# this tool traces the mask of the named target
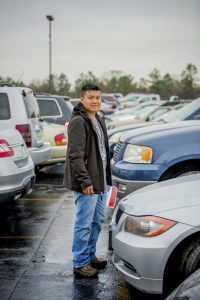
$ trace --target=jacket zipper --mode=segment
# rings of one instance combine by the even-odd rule
[[[102,195],[104,192],[104,176],[102,176],[102,174],[104,175],[103,164],[102,159],[99,159],[99,163],[100,175],[100,196],[102,201]],[[95,131],[92,124],[91,120],[89,118],[90,123],[90,127],[91,126],[93,131],[95,134],[95,139],[98,153],[100,158],[101,158],[101,154],[99,149],[99,145],[97,133]],[[101,124],[100,125],[101,127]]]

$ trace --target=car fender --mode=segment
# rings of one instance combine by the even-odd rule
[[[163,258],[162,264],[161,264],[163,267],[161,271],[162,273],[162,277],[164,277],[164,272],[166,268],[170,258],[173,254],[174,252],[180,244],[184,243],[184,241],[185,241],[194,235],[198,234],[199,233],[199,229],[194,227],[190,227],[180,235],[171,243],[169,247],[165,253],[164,257]]]
[[[155,163],[157,165],[161,165],[161,167],[162,165],[160,177],[161,176],[171,167],[179,163],[188,161],[193,160],[200,160],[200,144],[195,146],[194,144],[188,145],[185,144],[184,146],[182,145],[178,145],[175,149],[173,148],[169,149],[169,148],[159,156],[153,163]]]

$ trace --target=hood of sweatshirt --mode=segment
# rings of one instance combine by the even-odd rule
[[[84,119],[88,120],[89,118],[89,117],[86,110],[85,109],[82,103],[80,101],[74,108],[72,114],[72,118],[77,115],[81,115]],[[101,124],[101,119],[99,115],[98,114],[97,112],[95,117],[100,121]]]

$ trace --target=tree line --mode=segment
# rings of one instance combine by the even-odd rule
[[[51,76],[41,81],[37,80],[32,81],[28,86],[33,89],[37,93],[49,93],[61,95],[67,95],[74,98],[79,97],[81,86],[88,82],[96,82],[101,87],[103,92],[119,92],[125,95],[131,92],[148,92],[160,94],[162,99],[169,99],[169,96],[176,95],[184,99],[194,99],[200,96],[200,86],[198,76],[198,70],[196,66],[192,64],[187,64],[186,68],[181,73],[178,78],[166,72],[162,77],[160,72],[157,68],[153,69],[147,78],[142,78],[137,82],[134,81],[134,77],[130,74],[126,74],[122,71],[111,71],[107,73],[107,75],[100,79],[90,71],[86,73],[81,73],[75,81],[73,88],[69,81],[67,75],[63,73],[59,75],[52,74]],[[23,86],[27,85],[23,81],[17,82],[10,77],[4,78],[0,76],[0,82],[4,82]]]

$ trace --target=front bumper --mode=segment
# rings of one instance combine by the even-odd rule
[[[139,181],[133,180],[127,180],[119,178],[115,176],[112,176],[112,179],[113,185],[117,187],[117,195],[118,199],[120,199],[133,192],[136,191],[136,190],[146,186],[158,182],[156,181],[143,181],[137,180]]]
[[[189,225],[178,223],[169,230],[162,234],[151,238],[143,237],[128,233],[123,230],[123,224],[127,214],[122,214],[120,219],[118,225],[112,222],[110,230],[112,231],[112,243],[111,247],[113,248],[113,262],[115,266],[125,279],[126,281],[137,289],[147,293],[158,294],[162,294],[163,290],[163,281],[164,271],[168,260],[175,247],[176,247],[192,228]]]
[[[134,269],[129,263],[124,260],[122,260],[119,256],[114,253],[113,256],[113,262],[115,266],[127,282],[139,290],[149,293],[154,294],[162,294],[163,279],[160,279],[146,278],[140,277]]]

